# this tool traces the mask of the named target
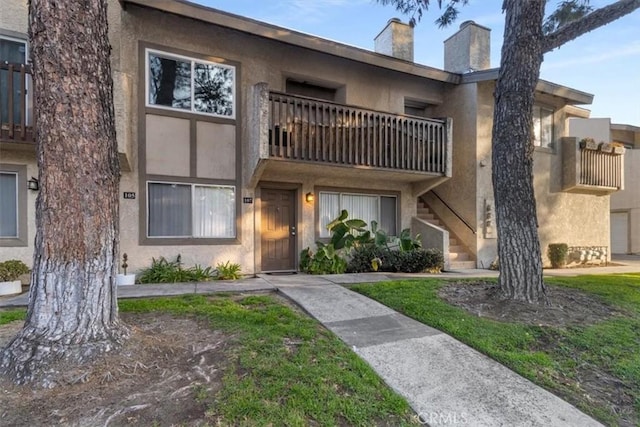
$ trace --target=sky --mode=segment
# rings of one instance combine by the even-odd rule
[[[640,126],[640,10],[582,36],[545,55],[540,78],[594,95],[593,103],[585,108],[591,110],[591,117],[608,117],[615,123]],[[190,0],[206,6],[365,49],[373,50],[373,39],[383,28],[390,18],[397,17],[407,22],[409,18],[401,14],[391,5],[384,6],[373,0]],[[440,30],[434,22],[438,15],[437,1],[432,0],[433,9],[424,14],[414,31],[414,62],[443,69],[443,41],[456,32],[460,23],[470,19],[481,25],[491,28],[491,67],[498,67],[503,34],[504,19],[501,9],[502,0],[471,0],[467,6],[461,8],[457,22],[446,28]],[[613,0],[592,0],[591,4],[596,8],[609,4]],[[555,6],[559,0],[550,0],[548,8]]]

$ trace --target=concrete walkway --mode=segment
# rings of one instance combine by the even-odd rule
[[[425,424],[433,426],[577,426],[584,427],[601,425],[564,401],[516,374],[507,368],[445,334],[396,312],[368,298],[347,289],[343,285],[420,277],[451,278],[496,277],[498,272],[484,270],[466,270],[436,275],[406,275],[377,273],[312,276],[302,274],[276,275],[261,274],[257,277],[231,282],[216,282],[129,286],[118,287],[119,298],[131,298],[201,293],[278,291],[296,303],[344,341],[378,373],[388,385],[406,398]],[[564,270],[546,270],[544,275],[606,274],[640,272],[640,255],[613,260],[624,265],[597,268]],[[0,307],[27,306],[28,294],[0,298]]]
[[[498,363],[443,333],[396,312],[368,298],[347,289],[341,284],[354,282],[358,275],[317,276],[308,281],[297,275],[285,276],[259,275],[296,303],[344,341],[377,372],[386,383],[407,399],[422,421],[432,426],[454,425],[479,427],[512,426],[599,426],[600,424],[569,404]],[[385,276],[375,275],[366,282],[386,280]]]

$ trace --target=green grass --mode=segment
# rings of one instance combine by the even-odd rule
[[[547,279],[548,284],[575,288],[597,295],[625,313],[593,325],[562,328],[535,326],[512,323],[499,322],[474,316],[441,300],[437,295],[437,289],[445,284],[442,280],[434,279],[389,282],[357,285],[351,288],[415,319],[443,331],[500,362],[526,377],[568,400],[590,415],[609,425],[626,424],[630,419],[633,425],[640,425],[640,274],[585,276]],[[620,381],[621,387],[633,402],[633,414],[621,415],[607,403],[590,401],[580,383],[581,376],[587,371],[609,375]]]
[[[26,311],[23,309],[9,309],[5,311],[0,310],[0,326],[17,320],[22,320],[26,319]]]
[[[338,425],[361,426],[388,425],[407,426],[420,425],[406,401],[386,386],[370,367],[351,351],[336,337],[310,318],[297,312],[269,295],[238,297],[227,295],[214,297],[190,295],[181,297],[123,300],[119,302],[121,312],[156,313],[164,312],[180,316],[195,316],[208,320],[212,328],[230,333],[233,341],[228,356],[230,363],[224,376],[222,389],[212,397],[204,387],[194,386],[191,391],[196,402],[210,404],[206,419],[211,425],[234,426],[334,426]],[[0,311],[0,325],[25,318],[25,309]]]
[[[241,298],[192,296],[173,298],[130,300],[120,301],[120,307],[123,312],[167,312],[179,315],[195,315],[207,318],[213,328],[232,333],[235,344],[230,354],[231,366],[224,375],[222,390],[213,397],[207,416],[221,425],[267,426],[272,425],[303,426],[311,424],[325,426],[343,425],[366,426],[379,424],[388,425],[418,425],[406,401],[386,387],[374,371],[354,354],[337,338],[311,319],[284,305],[272,296],[261,295]],[[208,399],[202,390],[194,390],[194,397],[200,401]]]

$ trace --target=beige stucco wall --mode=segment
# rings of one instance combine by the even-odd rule
[[[28,30],[28,4],[27,0],[3,0],[0,9],[0,29],[14,32],[24,34],[26,35]]]
[[[612,194],[610,205],[611,211],[620,212],[627,212],[629,216],[629,228],[628,232],[629,246],[630,253],[640,253],[640,192],[637,187],[640,182],[640,149],[626,149],[624,156],[624,173],[625,185],[624,190]]]
[[[597,143],[602,142],[610,142],[611,140],[610,129],[611,123],[609,118],[567,118],[567,136],[577,137],[578,139],[587,138],[593,138]]]
[[[465,227],[444,209],[439,214],[457,235],[467,236],[462,240],[476,256],[478,266],[486,268],[494,259],[497,253],[496,233],[486,233],[485,226],[487,207],[494,203],[492,184],[491,140],[494,103],[494,83],[489,81],[452,87],[446,96],[448,103],[436,109],[436,113],[454,117],[454,177],[435,189],[440,196],[466,219],[476,226],[477,233],[473,235],[465,234]],[[572,246],[609,246],[609,197],[567,193],[561,192],[562,159],[556,142],[556,148],[534,148],[534,187],[536,198],[540,241],[544,264],[548,264],[547,249],[549,243],[564,242]],[[556,140],[567,134],[566,120],[572,113],[573,107],[563,105],[563,99],[546,94],[538,93],[535,102],[554,109],[554,134]]]
[[[123,36],[119,44],[118,72],[128,77],[128,84],[122,95],[132,105],[130,118],[124,126],[131,135],[138,135],[135,123],[145,123],[138,118],[138,85],[144,83],[138,80],[138,41],[151,43],[158,49],[179,50],[238,63],[239,91],[237,101],[238,117],[236,130],[243,145],[242,154],[250,153],[249,146],[256,143],[252,138],[252,121],[247,118],[254,107],[249,87],[264,81],[270,90],[282,91],[287,77],[323,82],[342,88],[338,95],[346,104],[355,105],[374,110],[403,113],[405,97],[430,103],[441,103],[443,99],[442,83],[432,83],[412,76],[373,67],[288,45],[253,37],[246,34],[128,5],[126,12],[120,14],[121,23],[118,29]],[[148,265],[152,257],[173,257],[180,252],[185,263],[209,265],[230,260],[241,264],[245,273],[254,273],[259,262],[259,237],[254,233],[259,222],[259,192],[244,183],[237,188],[236,198],[254,197],[254,204],[240,204],[239,244],[229,245],[194,245],[142,246],[138,244],[140,207],[137,200],[121,200],[121,251],[128,253],[132,271]],[[308,192],[323,186],[394,192],[400,191],[401,227],[409,227],[411,218],[416,213],[416,202],[411,193],[411,183],[385,180],[363,170],[359,183],[337,175],[330,177],[312,177],[299,174],[294,178],[285,172],[279,177],[277,172],[261,177],[261,181],[275,181],[297,184],[301,198]],[[299,210],[298,250],[315,243],[315,207],[301,200]],[[139,197],[143,187],[138,181],[138,168],[133,164],[134,173],[123,173],[120,191],[136,191]],[[215,154],[233,162],[232,149],[227,148]],[[198,159],[198,168],[203,167],[203,161]]]
[[[478,163],[477,144],[478,123],[476,119],[478,111],[478,89],[476,85],[469,84],[457,86],[451,86],[446,89],[445,95],[446,103],[433,109],[432,114],[436,116],[444,116],[453,118],[452,150],[453,154],[452,178],[434,189],[436,193],[444,200],[464,219],[474,227],[476,222],[476,198],[477,192],[476,183],[477,177],[476,172]],[[462,243],[470,249],[473,254],[477,253],[477,245],[476,236],[449,210],[441,206],[433,204],[432,207],[453,233],[461,239]]]

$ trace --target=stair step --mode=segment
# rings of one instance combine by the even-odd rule
[[[452,261],[469,261],[470,259],[469,254],[465,252],[450,252],[449,257],[451,262]]]
[[[462,253],[466,252],[465,248],[463,246],[459,245],[452,245],[450,244],[449,248],[449,252],[452,253]]]
[[[439,227],[441,226],[441,222],[439,220],[435,219],[425,219],[425,221],[433,225],[439,226]]]
[[[449,270],[456,270],[471,269],[475,269],[476,267],[476,262],[474,261],[451,261],[449,266]]]
[[[449,242],[450,247],[456,246],[458,243],[457,239],[455,238],[451,238],[450,237]]]

